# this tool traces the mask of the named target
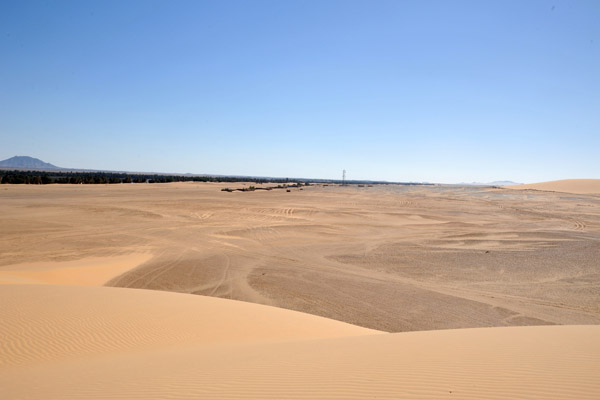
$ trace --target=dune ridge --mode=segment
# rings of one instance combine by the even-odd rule
[[[542,399],[597,399],[600,395],[600,341],[600,326],[563,326],[482,328],[386,334],[291,311],[221,299],[141,290],[66,286],[6,285],[1,287],[1,342],[0,386],[6,399],[129,399],[134,398],[157,399],[330,399],[397,398],[430,399],[448,398],[473,399],[537,398]],[[44,319],[35,324],[41,302],[45,304]],[[72,331],[81,337],[79,342],[69,335]]]
[[[132,351],[144,351],[191,344],[207,346],[216,345],[283,341],[379,333],[380,332],[312,315],[267,306],[209,297],[131,289],[50,285],[0,285],[0,365],[29,365],[44,361],[51,361]]]
[[[112,278],[133,269],[151,259],[152,255],[148,253],[132,253],[130,254],[105,257],[92,257],[70,261],[54,262],[39,262],[11,265],[0,268],[0,284],[48,284],[71,285],[84,285],[97,286],[102,285]]]

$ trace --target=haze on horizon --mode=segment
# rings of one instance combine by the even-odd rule
[[[206,1],[3,2],[0,7],[0,159],[26,154],[60,166],[94,169],[319,178],[340,178],[342,169],[349,170],[348,178],[396,181],[425,181],[446,183],[505,180],[532,182],[572,178],[599,178],[600,118],[600,3],[593,1],[553,1],[518,2],[434,1],[419,2],[375,1],[276,2]]]

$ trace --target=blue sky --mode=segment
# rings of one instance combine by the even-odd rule
[[[167,1],[5,1],[0,2],[0,160],[15,155],[30,155],[61,166],[113,170],[180,172],[340,179],[342,168],[348,171],[348,179],[378,179],[394,181],[464,182],[507,179],[526,182],[571,178],[600,178],[600,1]]]

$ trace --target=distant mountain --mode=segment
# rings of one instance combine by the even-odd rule
[[[21,170],[44,170],[61,169],[61,168],[49,163],[43,161],[36,158],[25,156],[15,156],[8,159],[0,161],[0,168],[11,168]]]

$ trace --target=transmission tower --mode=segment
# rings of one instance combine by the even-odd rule
[[[344,168],[343,172],[342,181],[342,186],[344,186],[347,184],[345,183],[346,177],[346,171]]]

